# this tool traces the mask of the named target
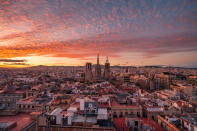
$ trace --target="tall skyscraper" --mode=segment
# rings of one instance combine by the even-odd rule
[[[105,63],[104,75],[104,79],[109,80],[110,78],[110,64],[108,58],[108,56]]]
[[[92,63],[86,63],[85,77],[85,81],[87,81],[91,82],[93,80],[92,67]]]
[[[97,54],[97,63],[95,69],[95,80],[97,81],[101,80],[101,68],[99,62],[99,54]]]

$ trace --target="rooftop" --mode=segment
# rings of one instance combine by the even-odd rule
[[[135,105],[126,105],[120,104],[115,100],[113,100],[111,104],[111,107],[139,107]]]
[[[28,97],[28,98],[20,100],[20,102],[30,103],[34,101],[34,97]]]
[[[154,129],[157,131],[163,131],[163,129],[156,123],[151,119],[145,118],[138,118],[137,117],[138,121],[139,124],[137,125],[140,125],[142,120],[143,122],[143,126],[148,125],[150,127],[156,128]],[[116,130],[120,130],[125,129],[123,130],[128,130],[128,128],[126,124],[126,119],[124,118],[114,118],[114,123]]]
[[[51,112],[50,115],[56,115],[60,114],[63,110],[61,108],[57,108]]]
[[[19,131],[21,130],[33,122],[33,121],[30,117],[29,113],[21,113],[19,114],[18,114],[14,116],[0,116],[0,122],[7,122],[5,123],[10,122],[17,122],[17,126],[9,130],[12,131]]]

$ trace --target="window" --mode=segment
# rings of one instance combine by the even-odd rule
[[[120,113],[119,117],[123,117],[123,112],[120,112]]]
[[[136,127],[138,127],[138,121],[136,121],[134,122]]]
[[[89,105],[89,108],[92,108],[93,106],[91,102]]]
[[[161,122],[161,126],[163,129],[163,122]]]
[[[138,111],[137,113],[137,117],[140,117],[140,113]]]
[[[152,115],[152,119],[155,121],[154,115],[153,117]]]
[[[116,112],[114,112],[113,115],[114,118],[118,117],[117,116]]]
[[[133,114],[134,116],[133,112],[130,112],[131,117]]]

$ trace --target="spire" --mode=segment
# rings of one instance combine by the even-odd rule
[[[99,52],[97,55],[97,63],[99,66]]]
[[[107,55],[106,62],[107,63],[109,63],[108,57]]]

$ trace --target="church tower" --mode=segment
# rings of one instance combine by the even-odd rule
[[[104,75],[104,79],[109,80],[110,80],[110,64],[108,58],[108,56],[105,63]]]
[[[92,82],[93,78],[92,71],[92,63],[86,63],[85,77],[85,81],[87,81]]]
[[[99,62],[99,54],[97,54],[97,63],[95,69],[95,80],[97,81],[101,80],[101,68]]]

